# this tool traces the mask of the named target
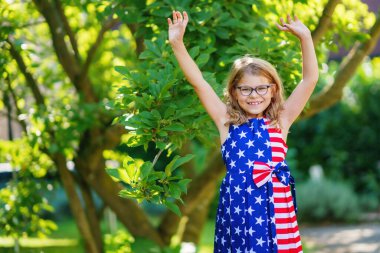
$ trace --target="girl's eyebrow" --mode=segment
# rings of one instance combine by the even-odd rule
[[[246,84],[238,84],[237,87],[245,87],[256,88],[257,87],[270,85],[270,83],[265,83],[267,84],[260,84],[256,86],[250,86]]]

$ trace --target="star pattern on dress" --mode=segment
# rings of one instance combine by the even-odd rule
[[[235,234],[236,234],[240,235],[241,229],[240,231],[240,227],[235,227]]]
[[[246,138],[246,136],[247,132],[242,131],[239,135],[241,140],[241,138]]]
[[[256,199],[255,203],[259,203],[261,206],[261,203],[264,199],[263,200],[260,194],[259,197],[255,197],[255,201]]]
[[[245,151],[239,149],[239,152],[236,154],[240,157],[238,158],[245,157],[244,154]]]
[[[248,147],[249,148],[254,146],[253,141],[251,140],[249,140],[246,144]]]
[[[264,118],[257,119],[249,119],[248,122],[240,125],[231,125],[226,141],[221,146],[222,155],[227,169],[227,173],[221,184],[220,191],[220,196],[216,219],[214,246],[214,253],[264,253],[266,252],[271,253],[278,252],[276,228],[276,221],[274,213],[275,198],[273,198],[272,179],[260,187],[257,187],[253,180],[253,171],[256,165],[255,161],[265,163],[272,169],[272,173],[278,162],[273,162],[272,155],[273,141],[271,143],[269,130],[270,126]],[[285,172],[272,177],[282,182],[283,176],[289,178],[289,174]],[[284,146],[280,152],[286,152],[287,148]]]
[[[237,213],[239,215],[242,210],[241,210],[239,206],[233,208],[235,208],[234,214],[235,213]]]
[[[255,218],[256,220],[256,224],[259,224],[261,226],[264,221],[261,217],[260,215],[259,218]]]
[[[254,190],[250,187],[252,186],[250,184],[246,190],[251,196],[251,192]]]
[[[233,192],[237,192],[239,195],[241,190],[242,190],[239,185],[238,185],[234,187],[235,189],[236,190]]]
[[[248,158],[248,162],[245,164],[249,166],[247,167],[250,168],[252,167],[252,169],[254,165],[254,161],[252,161],[249,159]]]
[[[260,131],[256,131],[256,133],[254,134],[256,134],[258,138],[262,138],[261,132]]]
[[[259,157],[257,158],[264,157],[264,154],[263,153],[265,152],[259,149],[258,150],[255,154]]]
[[[257,245],[260,245],[262,247],[265,242],[262,238],[261,236],[260,239],[256,239],[257,241]]]

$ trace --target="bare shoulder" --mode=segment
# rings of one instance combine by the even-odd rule
[[[225,124],[229,121],[229,116],[226,114],[217,121],[219,122],[216,122],[217,127],[219,131],[220,139],[222,145],[228,137],[229,128],[229,124]]]
[[[279,126],[281,130],[282,136],[284,141],[286,142],[287,138],[287,136],[289,132],[290,125],[288,120],[282,115],[284,114],[280,114],[279,121]]]

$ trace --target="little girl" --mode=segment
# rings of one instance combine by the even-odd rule
[[[173,11],[173,19],[168,18],[169,30],[169,40],[177,60],[189,83],[193,86],[203,105],[219,130],[221,143],[221,149],[227,172],[220,187],[220,195],[216,221],[214,247],[214,252],[236,253],[289,252],[302,252],[300,236],[296,217],[295,196],[291,187],[294,182],[287,165],[285,159],[287,149],[286,140],[289,128],[301,112],[312,93],[318,79],[318,65],[310,31],[296,16],[292,19],[288,14],[286,23],[281,17],[281,24],[276,24],[280,30],[294,34],[301,42],[303,65],[303,77],[301,81],[285,102],[281,81],[275,69],[271,64],[264,60],[247,56],[237,59],[234,63],[228,81],[226,96],[226,104],[222,102],[212,88],[204,79],[201,72],[186,50],[183,42],[183,38],[188,21],[188,16],[186,12]]]

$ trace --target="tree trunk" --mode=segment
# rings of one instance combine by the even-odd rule
[[[337,5],[342,1],[340,0],[329,0],[327,4],[325,6],[322,15],[319,19],[318,25],[312,33],[312,37],[314,45],[317,45],[328,30],[331,24],[332,18],[332,16],[335,10]]]
[[[188,194],[183,197],[185,205],[180,205],[180,207],[182,214],[187,216],[192,214],[193,211],[198,207],[199,203],[201,203],[206,199],[212,199],[215,193],[215,188],[218,181],[225,171],[225,168],[218,148],[211,151],[210,159],[208,162],[208,167],[196,178],[191,182],[189,187]],[[162,220],[158,229],[160,233],[162,238],[166,244],[170,243],[171,237],[177,233],[178,226],[180,219],[173,213],[168,211]]]
[[[113,211],[119,219],[126,227],[133,236],[139,236],[148,238],[154,241],[160,245],[163,245],[162,241],[159,235],[154,228],[150,223],[144,211],[133,201],[129,199],[125,199],[118,196],[119,191],[123,189],[119,184],[114,182],[105,171],[103,167],[103,170],[99,171],[91,175],[85,176],[86,180],[102,199],[108,207],[109,206]]]
[[[101,253],[100,249],[97,246],[95,242],[95,238],[92,233],[89,223],[84,210],[81,204],[80,199],[75,189],[74,181],[71,175],[66,166],[66,158],[59,154],[52,155],[52,159],[55,163],[58,169],[62,183],[67,195],[72,213],[74,217],[79,230],[83,238],[85,244],[86,252],[93,253]]]
[[[86,208],[86,214],[88,218],[90,228],[94,237],[95,242],[100,252],[104,251],[103,245],[103,241],[101,229],[98,216],[97,215],[96,207],[93,199],[91,190],[87,184],[82,178],[79,179],[81,180],[79,184],[81,189],[82,195]]]
[[[207,221],[210,205],[215,196],[216,190],[216,183],[213,189],[215,190],[208,191],[209,195],[205,197],[189,215],[189,219],[186,226],[182,241],[187,242],[192,242],[196,245],[199,245],[200,241],[200,239],[204,226]]]

